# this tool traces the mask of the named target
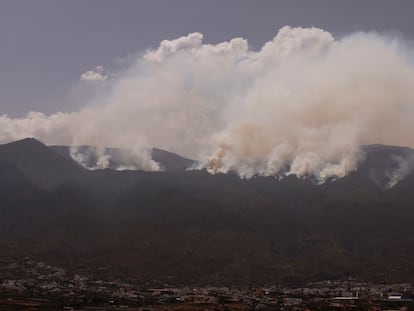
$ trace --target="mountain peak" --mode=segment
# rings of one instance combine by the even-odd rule
[[[5,144],[4,145],[12,146],[13,145],[27,145],[36,146],[34,145],[42,146],[46,147],[43,143],[36,139],[32,137],[29,137],[25,138]]]
[[[68,180],[73,179],[77,171],[82,169],[72,161],[69,161],[63,157],[57,154],[41,142],[33,138],[26,138],[11,143],[0,145],[0,159],[12,164],[19,168],[24,173],[34,181],[43,187],[50,188],[60,184]]]

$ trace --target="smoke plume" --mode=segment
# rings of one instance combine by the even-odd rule
[[[411,152],[404,155],[396,156],[393,157],[393,159],[396,163],[397,164],[397,168],[388,172],[386,172],[386,174],[389,180],[386,186],[387,188],[391,188],[398,184],[401,180],[405,179],[406,177],[414,171],[414,153],[412,152]]]
[[[108,168],[118,170],[136,170],[144,168],[150,171],[159,171],[160,167],[158,163],[153,161],[150,150],[146,149],[141,150],[137,149],[109,149],[104,147],[84,146],[71,146],[69,149],[71,158],[84,167],[91,170],[104,169]]]
[[[363,156],[360,145],[377,143],[414,146],[414,66],[411,58],[414,50],[405,39],[373,33],[355,33],[336,40],[329,32],[315,28],[294,28],[286,26],[279,30],[276,36],[257,51],[250,49],[247,40],[239,38],[216,44],[203,44],[203,34],[195,33],[173,40],[164,40],[157,49],[147,51],[136,57],[127,70],[113,74],[103,73],[102,67],[83,76],[82,80],[105,81],[105,94],[99,93],[79,111],[70,113],[58,113],[48,116],[38,112],[30,112],[25,118],[11,118],[5,115],[0,116],[0,141],[5,142],[29,136],[36,137],[48,144],[91,145],[99,147],[116,147],[140,150],[136,154],[142,169],[156,170],[160,167],[148,158],[148,149],[152,147],[162,148],[196,159],[211,172],[236,171],[239,175],[247,178],[258,174],[279,176],[294,174],[301,177],[310,176],[322,182],[328,178],[339,178],[356,169]]]

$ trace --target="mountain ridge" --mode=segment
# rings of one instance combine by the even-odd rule
[[[196,164],[196,161],[189,159],[168,151],[156,148],[152,148],[150,153],[153,161],[157,162],[160,166],[161,170],[172,171],[184,171],[192,167]],[[124,167],[127,169],[129,164],[126,158],[132,157],[133,150],[114,148],[102,148],[108,157],[108,168],[115,169],[119,167]],[[97,148],[92,146],[83,145],[81,146],[75,146],[78,152],[89,154],[89,161],[86,163],[88,167],[95,167],[97,160],[97,155],[94,154]],[[70,146],[58,145],[47,146],[52,150],[68,159],[73,160],[73,159],[70,153]]]

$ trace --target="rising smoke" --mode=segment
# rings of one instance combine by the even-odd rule
[[[127,70],[111,75],[104,73],[103,67],[97,67],[100,71],[96,73],[91,71],[81,77],[103,77],[108,88],[106,96],[97,95],[94,103],[77,112],[48,115],[33,111],[24,118],[11,118],[5,115],[0,116],[0,141],[5,142],[29,136],[36,137],[48,144],[93,145],[99,147],[117,147],[137,150],[137,167],[155,171],[160,167],[150,159],[147,150],[154,146],[172,151],[196,159],[211,172],[235,171],[241,176],[294,174],[301,177],[310,176],[320,181],[345,175],[356,168],[363,156],[360,145],[375,143],[414,146],[414,66],[410,56],[414,50],[404,39],[372,33],[355,33],[336,41],[329,32],[314,28],[301,28],[283,27],[272,40],[268,42],[258,51],[250,50],[246,39],[239,38],[213,45],[202,43],[202,34],[196,33],[170,41],[164,40],[157,49],[147,51],[135,59]],[[74,158],[83,161],[75,151]]]
[[[386,176],[388,179],[388,181],[386,185],[386,188],[391,188],[395,186],[399,182],[404,179],[410,174],[414,171],[414,153],[410,152],[403,155],[396,156],[393,156],[393,160],[397,163],[397,168],[386,172]]]

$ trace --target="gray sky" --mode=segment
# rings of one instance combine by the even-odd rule
[[[337,37],[359,30],[373,30],[400,34],[414,40],[414,1],[404,0],[341,1],[327,0],[246,1],[242,0],[147,0],[136,1],[120,0],[116,1],[98,0],[0,0],[0,115],[21,116],[32,110],[48,113],[76,110],[78,104],[66,99],[82,73],[98,65],[111,69],[119,66],[118,60],[148,48],[156,48],[162,39],[171,39],[197,31],[204,34],[204,42],[215,43],[237,37],[245,37],[253,48],[258,49],[265,42],[274,37],[278,29],[285,25],[296,26],[315,26],[329,31]]]

